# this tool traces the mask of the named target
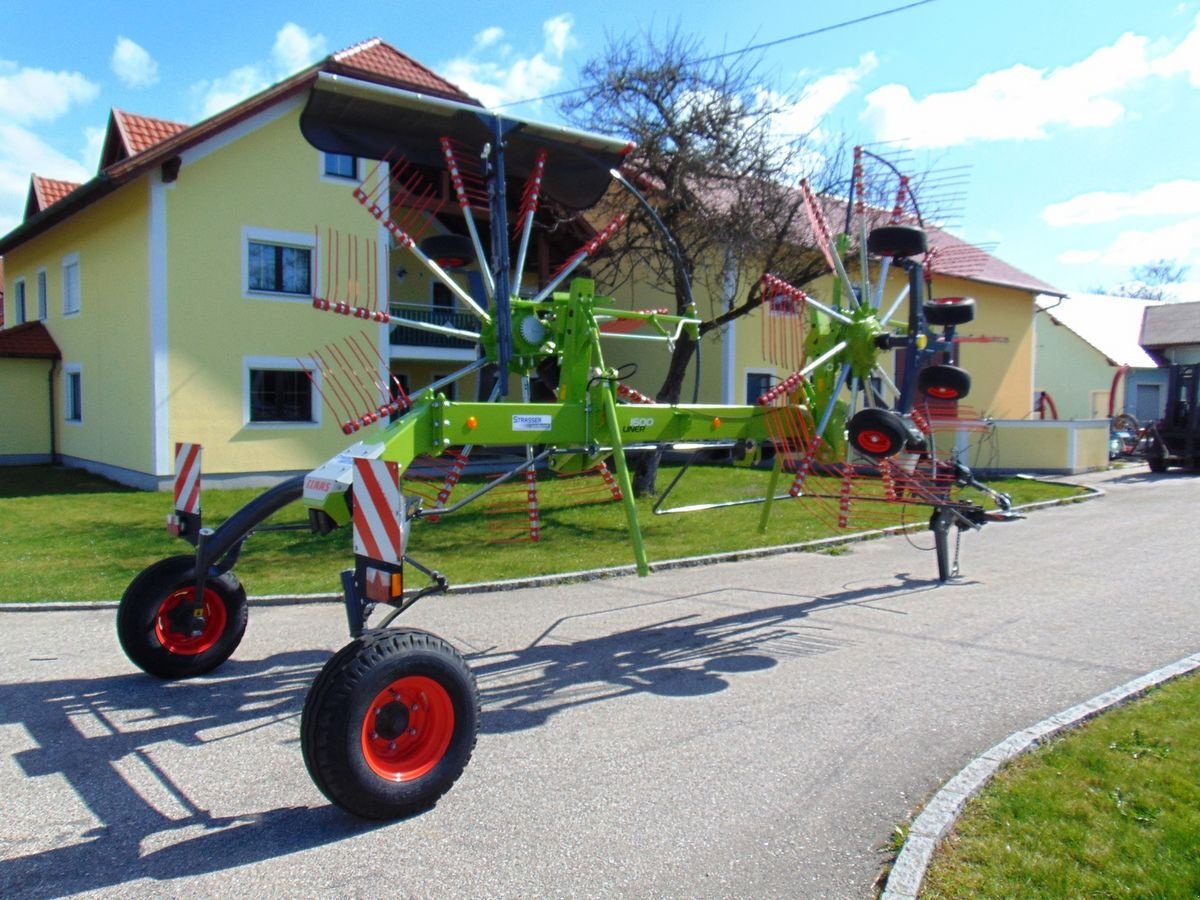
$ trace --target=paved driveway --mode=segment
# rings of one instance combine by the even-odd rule
[[[366,825],[329,806],[307,779],[298,747],[299,714],[307,687],[329,653],[345,642],[343,616],[336,605],[252,608],[249,634],[233,660],[212,676],[190,682],[160,683],[131,669],[115,642],[112,610],[0,614],[0,896],[139,895],[475,897],[867,897],[892,828],[974,755],[1019,728],[1200,648],[1194,533],[1200,478],[1133,471],[1103,478],[1108,497],[965,536],[962,581],[938,587],[927,535],[865,543],[840,556],[798,554],[575,585],[428,600],[411,611],[410,624],[437,631],[469,654],[484,696],[482,730],[474,759],[456,787],[428,814],[387,826]],[[682,527],[720,527],[719,512],[690,517]]]

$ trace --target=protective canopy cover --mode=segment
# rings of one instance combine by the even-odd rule
[[[532,171],[538,150],[545,150],[548,158],[542,181],[542,193],[570,209],[585,209],[594,205],[604,194],[611,180],[610,170],[619,166],[630,145],[606,137],[502,115],[480,107],[323,72],[314,84],[301,117],[300,128],[308,143],[325,152],[375,159],[405,159],[417,165],[438,166],[445,164],[440,143],[442,136],[479,152],[502,134],[507,177],[523,178]]]

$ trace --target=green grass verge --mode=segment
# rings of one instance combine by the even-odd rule
[[[967,807],[960,821],[935,855],[921,894],[925,900],[968,897],[1007,898],[1109,897],[1190,898],[1200,896],[1200,706],[1200,677],[1192,675],[1154,690],[1145,697],[1094,720],[1007,766]]]
[[[0,468],[0,531],[6,565],[0,568],[0,602],[116,599],[140,570],[162,557],[191,551],[187,544],[168,538],[163,527],[172,502],[169,494],[129,490],[78,470],[47,467]],[[538,480],[542,529],[540,542],[498,542],[522,530],[523,512],[500,515],[489,507],[524,502],[523,483],[502,489],[438,523],[417,522],[408,549],[417,560],[446,574],[453,584],[568,572],[633,563],[633,557],[623,505],[599,501],[606,495],[600,478]],[[649,559],[654,561],[805,542],[837,533],[807,502],[776,503],[765,535],[758,532],[761,504],[687,514],[653,516],[651,499],[637,502]],[[303,531],[255,533],[236,569],[251,595],[339,591],[338,573],[352,562],[349,528],[322,537]],[[684,505],[761,496],[767,487],[765,472],[724,467],[696,467],[682,479],[669,505]],[[217,524],[261,491],[207,490],[203,496],[205,522]],[[1079,489],[1025,480],[997,483],[1020,503],[1073,495]],[[926,508],[879,505],[895,524],[925,521]],[[279,513],[271,524],[304,522],[304,510],[295,505]],[[664,465],[658,485],[665,488],[677,470]],[[465,482],[456,490],[456,499],[478,485]]]

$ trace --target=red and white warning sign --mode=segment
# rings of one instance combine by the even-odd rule
[[[375,459],[354,458],[353,490],[354,504],[353,517],[353,545],[355,554],[372,559],[398,565],[403,553],[401,524],[402,508],[398,465],[394,462]]]
[[[175,443],[175,454],[174,508],[178,512],[199,514],[201,510],[200,494],[202,445],[190,443]]]
[[[186,443],[175,443],[174,513],[168,514],[166,528],[168,533],[175,537],[181,537],[186,530],[198,528],[201,505],[200,498],[202,446],[198,444]],[[196,517],[189,525],[189,516]]]

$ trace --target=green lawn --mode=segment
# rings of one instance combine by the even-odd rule
[[[1094,897],[1195,898],[1200,894],[1200,679],[1194,675],[1175,681],[1124,707],[1111,711],[1010,764],[970,803],[956,827],[936,853],[920,896],[926,900],[969,897],[1006,898],[1090,898]]]
[[[191,551],[189,545],[166,536],[163,523],[172,506],[170,494],[132,491],[78,470],[46,467],[0,468],[0,544],[7,564],[0,569],[0,602],[116,599],[139,570],[165,556]],[[492,542],[523,531],[524,512],[501,514],[487,508],[524,502],[523,482],[487,495],[487,499],[435,524],[424,520],[415,524],[408,549],[415,559],[446,574],[452,584],[575,571],[634,562],[623,505],[601,501],[607,496],[600,478],[566,479],[544,476],[539,481],[541,541]],[[653,500],[639,501],[639,516],[651,561],[802,542],[837,533],[814,510],[813,501],[776,503],[766,534],[757,532],[761,504],[703,512],[660,516],[652,515]],[[323,538],[304,531],[258,532],[249,541],[236,570],[251,595],[339,591],[338,573],[352,561],[348,528]],[[669,499],[673,506],[761,496],[767,487],[765,472],[724,467],[694,467]],[[256,490],[207,490],[203,498],[206,525],[219,522],[260,492]],[[997,483],[1020,503],[1069,496],[1077,489],[1025,480]],[[923,522],[928,513],[924,508],[874,504],[896,523]],[[294,505],[277,515],[275,522],[305,522],[304,509]],[[667,486],[676,470],[665,465],[659,475],[659,488]],[[465,481],[455,492],[456,499],[479,485]]]

